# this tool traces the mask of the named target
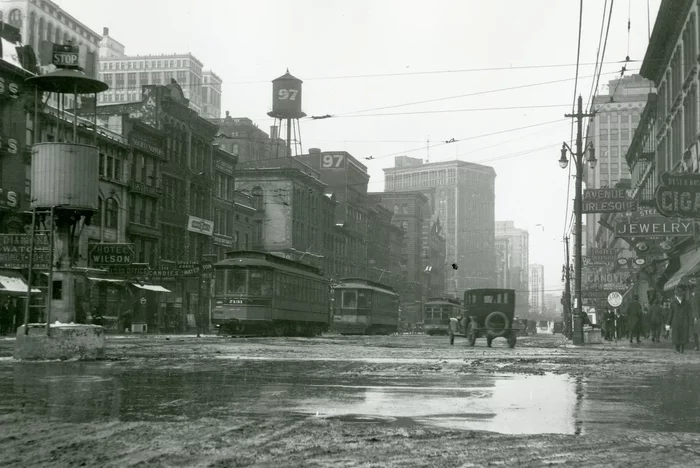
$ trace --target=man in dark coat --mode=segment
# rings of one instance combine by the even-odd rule
[[[654,297],[651,302],[650,313],[650,319],[652,342],[660,342],[661,330],[664,320],[664,314],[660,304],[659,303],[658,298]]]
[[[676,352],[684,354],[685,346],[688,342],[691,328],[691,317],[692,313],[689,301],[685,299],[683,290],[678,287],[675,290],[675,296],[671,303],[668,325],[671,327],[671,338],[676,348]]]
[[[605,328],[605,339],[608,341],[612,341],[615,336],[615,314],[612,309],[608,309],[605,314],[604,320]]]
[[[635,336],[637,343],[640,343],[640,338],[642,322],[642,307],[638,299],[638,295],[635,294],[632,301],[628,304],[626,312],[627,317],[630,343],[634,342],[632,341]]]

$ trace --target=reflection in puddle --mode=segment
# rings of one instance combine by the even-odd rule
[[[284,414],[290,417],[317,417],[355,424],[427,425],[455,429],[481,430],[515,434],[557,433],[576,434],[615,430],[624,431],[632,423],[637,430],[700,432],[700,369],[687,367],[638,379],[621,376],[614,379],[574,379],[559,375],[469,375],[446,372],[421,375],[396,373],[394,365],[387,366],[387,371],[378,375],[353,375],[351,371],[356,364],[295,361],[227,361],[213,360],[186,365],[179,361],[96,363],[69,362],[21,363],[0,363],[0,414],[20,412],[62,422],[111,421],[178,421],[208,417],[223,419],[245,416],[260,417]]]
[[[483,430],[510,434],[575,433],[574,414],[576,399],[574,382],[565,376],[546,375],[542,376],[520,376],[514,377],[494,376],[489,387],[458,387],[342,386],[345,391],[356,396],[363,395],[360,399],[341,401],[334,399],[314,398],[301,401],[295,410],[334,418],[357,415],[373,417],[408,418],[426,424],[456,429]]]

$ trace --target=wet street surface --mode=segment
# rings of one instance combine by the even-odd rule
[[[513,351],[498,341],[492,350],[481,343],[470,349],[460,340],[450,347],[446,337],[406,335],[387,337],[353,337],[229,339],[221,337],[110,337],[106,362],[16,362],[10,357],[14,341],[0,339],[0,458],[6,466],[462,466],[570,464],[577,466],[659,466],[697,466],[700,454],[700,353],[674,354],[668,346],[604,345],[575,348],[555,336],[524,338]]]

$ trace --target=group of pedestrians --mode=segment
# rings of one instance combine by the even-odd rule
[[[670,338],[675,347],[676,352],[684,353],[687,345],[692,342],[696,351],[700,350],[700,307],[693,307],[683,288],[677,287],[674,291],[674,296],[667,307],[662,307],[658,296],[651,299],[649,307],[642,307],[636,294],[623,312],[618,309],[617,313],[610,309],[605,313],[603,321],[603,328],[605,339],[609,341],[629,338],[629,343],[641,343],[642,338],[647,339],[651,338],[652,342],[661,342],[662,333],[665,339]]]
[[[0,336],[9,335],[14,335],[15,329],[22,325],[24,320],[23,311],[15,298],[7,298],[0,306]]]

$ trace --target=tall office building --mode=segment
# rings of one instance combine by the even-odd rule
[[[491,167],[457,160],[424,164],[421,159],[404,156],[395,157],[395,168],[384,168],[385,178],[385,192],[421,191],[429,198],[432,210],[441,220],[446,238],[446,265],[457,263],[458,269],[447,268],[446,292],[454,297],[462,297],[466,289],[495,286],[495,248],[494,229],[495,207],[495,170]],[[444,264],[438,268],[446,268]]]
[[[545,312],[546,306],[545,302],[544,271],[543,265],[539,264],[531,264],[529,267],[529,303],[531,314],[541,315]]]
[[[511,258],[512,252],[510,246],[510,238],[506,236],[497,236],[495,239],[496,263],[496,287],[501,288],[510,288],[511,282]]]
[[[625,157],[635,131],[639,123],[641,114],[646,104],[649,93],[654,91],[653,84],[639,75],[633,75],[609,81],[607,93],[595,96],[592,107],[596,115],[589,120],[585,141],[593,143],[598,163],[594,170],[586,167],[584,175],[587,188],[596,188],[613,187],[622,179],[630,179],[630,172]],[[594,239],[599,226],[600,214],[586,214],[584,219],[587,239]]]
[[[99,78],[110,86],[109,90],[98,96],[99,102],[105,104],[141,101],[142,85],[167,85],[174,79],[180,86],[189,102],[189,107],[197,112],[203,118],[212,119],[221,118],[221,80],[214,72],[203,69],[203,63],[190,53],[150,55],[126,55],[124,46],[109,36],[109,29],[104,27],[99,49],[100,55]]]
[[[510,258],[509,278],[510,282],[509,289],[516,289],[516,316],[525,317],[529,314],[529,291],[530,287],[529,274],[529,234],[527,230],[516,228],[514,221],[499,221],[495,223],[496,225],[496,235],[498,239],[508,238],[507,247]]]

